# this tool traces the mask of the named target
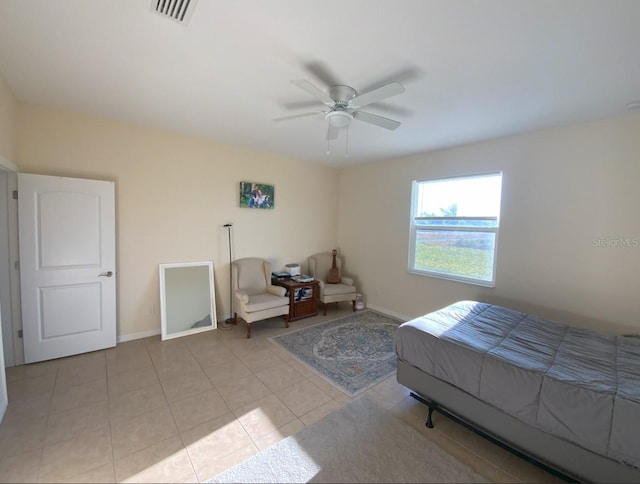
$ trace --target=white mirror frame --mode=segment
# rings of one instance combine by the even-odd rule
[[[214,287],[214,277],[213,262],[209,261],[202,262],[168,263],[159,265],[160,294],[161,312],[161,337],[163,341],[169,339],[185,336],[211,330],[217,328]],[[172,322],[167,320],[168,311],[167,310],[167,269],[187,268],[190,267],[208,267],[208,287],[201,290],[207,291],[209,296],[209,313],[211,321],[211,326],[192,327],[183,330],[172,332],[170,327]]]

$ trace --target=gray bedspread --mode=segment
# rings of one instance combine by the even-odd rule
[[[517,418],[544,431],[621,462],[640,467],[640,338],[609,335],[590,330],[571,327],[499,306],[471,301],[462,301],[402,324],[395,334],[395,347],[398,358],[434,376],[451,384]]]

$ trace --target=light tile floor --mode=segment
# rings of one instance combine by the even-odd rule
[[[0,482],[202,482],[282,439],[297,432],[348,402],[350,398],[266,339],[288,331],[350,314],[351,310],[346,306],[330,308],[328,316],[318,316],[294,322],[287,331],[280,318],[254,323],[252,339],[247,339],[244,324],[163,342],[157,337],[128,342],[111,349],[35,364],[7,369],[9,405],[0,429]],[[425,429],[426,407],[409,396],[408,390],[397,383],[393,376],[368,391],[369,396],[492,482],[551,482],[557,479],[439,414],[434,414],[435,429]]]

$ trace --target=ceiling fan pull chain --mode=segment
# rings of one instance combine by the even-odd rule
[[[326,155],[329,156],[330,154],[330,140],[328,134],[327,135],[327,148]],[[328,129],[330,129],[329,127]]]
[[[349,140],[349,126],[347,126],[346,129],[346,135],[345,154],[345,158],[349,157],[348,156]]]

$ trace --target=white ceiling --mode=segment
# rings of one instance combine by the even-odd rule
[[[640,0],[587,0],[198,0],[188,25],[181,25],[150,10],[151,0],[0,0],[0,72],[18,99],[176,131],[303,160],[339,166],[401,156],[521,132],[624,114],[628,103],[640,99]],[[349,158],[344,157],[345,137],[342,133],[326,156],[326,122],[321,116],[276,123],[272,118],[324,108],[314,98],[288,81],[293,79],[306,79],[325,90],[332,80],[363,92],[395,79],[405,85],[407,92],[363,109],[403,122],[397,130],[390,131],[355,120],[349,131]]]

